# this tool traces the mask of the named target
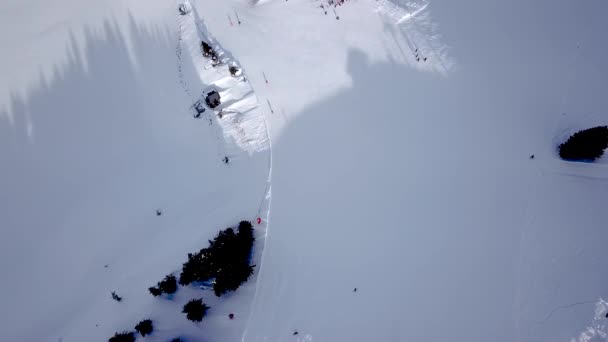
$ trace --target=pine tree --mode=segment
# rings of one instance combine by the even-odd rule
[[[184,305],[182,312],[187,314],[187,319],[196,322],[201,322],[206,313],[209,308],[206,304],[203,303],[202,298],[198,299],[191,299],[188,303]]]
[[[134,342],[135,340],[135,336],[133,332],[129,332],[125,331],[121,333],[117,333],[107,341],[111,342]]]
[[[140,322],[135,326],[135,330],[141,334],[143,336],[150,335],[153,331],[153,324],[151,320],[147,319]]]
[[[230,66],[229,69],[229,73],[232,75],[230,76],[236,77],[239,70],[236,66]]]
[[[242,221],[239,223],[238,232],[239,238],[247,242],[252,244],[255,240],[253,234],[253,226],[251,222],[247,221]]]
[[[214,266],[212,252],[210,248],[205,248],[194,254],[188,254],[188,261],[184,263],[180,277],[179,284],[184,286],[196,281],[207,281],[214,277],[216,266]]]
[[[577,132],[570,137],[567,141],[559,146],[559,154],[562,159],[574,161],[593,161],[602,156],[604,151],[608,146],[608,126],[599,126]]]
[[[151,294],[156,297],[156,296],[160,296],[162,293],[162,292],[159,288],[153,287],[151,287],[148,289]]]
[[[213,52],[213,50],[211,46],[207,43],[204,41],[201,42],[201,47],[203,52],[203,56],[208,57],[210,57]]]
[[[251,266],[246,263],[238,263],[238,264],[226,266],[218,275],[215,281],[213,288],[215,295],[219,297],[227,292],[237,290],[240,285],[249,279],[249,278],[253,273],[253,268],[255,265]]]
[[[177,283],[176,278],[175,276],[171,274],[172,275],[167,275],[162,281],[158,283],[158,288],[163,292],[168,294],[172,294],[176,292],[177,290]]]

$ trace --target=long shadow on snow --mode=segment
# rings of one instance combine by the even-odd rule
[[[0,179],[0,211],[4,235],[0,242],[0,268],[8,281],[1,283],[0,291],[11,294],[4,302],[0,314],[5,320],[0,339],[8,341],[77,340],[105,340],[116,331],[132,328],[135,317],[160,314],[158,304],[145,289],[180,266],[188,253],[200,249],[217,231],[257,212],[260,194],[264,191],[267,169],[266,160],[261,158],[241,158],[228,168],[219,161],[213,130],[203,120],[195,121],[189,109],[191,101],[178,84],[175,28],[140,26],[132,17],[129,30],[134,55],[130,55],[125,35],[113,20],[106,20],[101,33],[85,27],[86,44],[79,47],[73,39],[68,47],[70,59],[56,69],[52,81],[43,79],[24,96],[13,95],[10,108],[15,124],[0,120],[0,154],[2,158],[2,175]],[[175,311],[175,322],[167,321],[164,329],[154,333],[159,337],[172,337],[174,327],[193,340],[220,333],[227,339],[236,339],[241,333],[233,327],[208,328],[202,332],[183,318],[176,303],[160,303],[166,313]],[[191,86],[202,88],[189,58],[183,56],[184,70]],[[118,307],[107,296],[113,289],[125,296],[128,306]],[[153,213],[159,207],[166,211],[162,219],[156,219]],[[244,174],[243,167],[249,176],[259,179],[259,189]],[[204,204],[208,196],[213,196],[214,203]],[[86,331],[73,331],[75,327],[87,326]],[[119,255],[123,256],[120,263],[114,263]],[[152,308],[150,312],[141,312],[142,308]],[[176,301],[188,299],[177,296]]]
[[[416,72],[394,62],[370,64],[360,51],[351,51],[347,65],[353,86],[299,113],[274,144],[272,229],[267,242],[257,299],[245,341],[280,341],[296,327],[302,336],[327,341],[410,341],[475,340],[512,341],[514,280],[523,205],[518,201],[526,196],[525,175],[517,175],[519,166],[508,168],[512,152],[493,153],[505,148],[504,132],[488,136],[494,122],[482,119],[473,127],[477,113],[468,109],[469,91],[457,81]],[[500,187],[506,172],[523,179],[522,186]],[[484,163],[475,162],[480,155],[484,156]],[[497,109],[496,116],[510,109]]]

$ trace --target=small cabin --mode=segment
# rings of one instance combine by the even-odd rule
[[[215,108],[220,105],[220,96],[218,92],[214,90],[210,92],[209,92],[206,97],[205,100],[206,104],[211,108]]]

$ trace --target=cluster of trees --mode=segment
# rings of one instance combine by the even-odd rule
[[[166,276],[163,280],[157,283],[157,287],[151,287],[147,290],[154,296],[160,296],[162,293],[171,294],[175,293],[177,290],[177,280],[175,276],[171,274]]]
[[[214,240],[209,240],[209,247],[201,249],[197,254],[188,254],[188,261],[183,266],[179,281],[180,285],[188,285],[194,282],[205,282],[213,280],[213,289],[216,296],[220,296],[229,291],[234,291],[252,275],[254,265],[250,265],[253,245],[255,239],[253,233],[253,227],[250,221],[241,221],[238,226],[237,231],[231,228],[220,231]],[[182,312],[186,314],[187,319],[197,323],[203,320],[209,308],[201,298],[191,300],[183,306]],[[169,294],[175,293],[179,285],[175,275],[168,275],[154,287],[148,289],[152,295],[159,296],[164,293]],[[136,337],[134,332],[123,331],[110,338],[108,342],[134,342]],[[153,333],[153,323],[149,318],[138,323],[134,329],[143,336]],[[112,291],[112,299],[119,301],[123,299]],[[171,342],[180,342],[181,338],[175,338]]]
[[[201,45],[202,53],[204,57],[211,58],[214,65],[215,65],[219,62],[219,58],[216,51],[211,47],[211,45],[204,41],[201,41]]]
[[[147,319],[140,322],[135,326],[135,330],[145,337],[147,335],[151,334],[153,331],[153,325],[151,319]]]
[[[115,335],[109,339],[109,342],[133,342],[137,339],[134,332],[123,331],[125,332],[115,333]],[[153,331],[153,323],[149,318],[140,322],[135,326],[135,330],[143,336],[150,335]]]
[[[125,332],[117,333],[114,336],[109,339],[109,342],[134,342],[135,340],[135,334],[132,332],[123,331]]]
[[[236,234],[232,227],[219,232],[215,239],[209,242],[209,247],[202,249],[197,253],[193,254],[188,254],[188,261],[183,266],[179,281],[180,285],[187,285],[193,282],[207,282],[214,279],[213,289],[216,296],[220,296],[229,291],[234,291],[252,275],[254,265],[249,265],[250,261],[253,244],[255,239],[253,235],[253,227],[251,223],[247,221],[240,222]]]
[[[187,319],[196,322],[200,322],[206,314],[209,307],[202,301],[202,297],[198,299],[193,299],[184,305],[182,312],[186,314]]]
[[[559,145],[559,154],[562,159],[576,161],[594,161],[602,156],[605,150],[608,146],[608,126],[599,126],[577,132],[570,137],[567,141]]]

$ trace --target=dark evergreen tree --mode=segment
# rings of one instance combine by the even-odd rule
[[[196,322],[201,322],[206,313],[209,308],[206,304],[203,303],[202,298],[197,299],[193,299],[184,305],[182,312],[187,314],[187,319]]]
[[[153,324],[151,320],[147,319],[140,322],[135,326],[135,330],[141,334],[143,336],[150,335],[153,331]]]
[[[163,292],[168,294],[172,294],[176,292],[177,290],[177,284],[176,277],[173,275],[167,275],[162,281],[158,283],[158,288]]]
[[[253,229],[253,225],[248,221],[241,221],[239,225],[238,231],[239,245],[238,250],[242,252],[241,257],[246,259],[246,262],[249,263],[251,257],[254,241],[255,241]]]
[[[562,159],[574,161],[594,161],[598,158],[601,157],[604,151],[608,146],[608,126],[600,126],[576,132],[568,140],[559,146],[559,154]]]
[[[253,274],[253,267],[256,265],[250,266],[245,263],[239,263],[231,266],[230,268],[223,269],[218,275],[215,281],[213,288],[215,295],[219,297],[227,292],[236,290],[243,283]]]
[[[241,221],[239,224],[238,230],[238,234],[240,238],[248,244],[252,246],[252,245],[254,241],[253,230],[253,226],[251,222],[247,221]]]
[[[122,297],[118,296],[115,292],[112,292],[111,295],[113,299],[119,302],[122,301]]]
[[[155,287],[151,287],[148,289],[151,294],[156,297],[156,296],[160,296],[162,293],[162,292],[159,288]]]
[[[203,56],[208,57],[210,57],[213,52],[214,52],[212,48],[207,42],[203,41],[201,43],[201,47],[203,54]]]
[[[107,341],[111,342],[134,342],[135,340],[135,334],[132,332],[129,332],[125,331],[121,333],[117,333]]]
[[[214,269],[212,257],[212,253],[210,248],[205,248],[194,254],[188,254],[188,260],[183,266],[179,282],[180,285],[188,285],[195,281],[207,281],[214,277]]]
[[[230,76],[236,77],[239,70],[236,66],[230,66],[229,69],[229,73],[232,75]]]

